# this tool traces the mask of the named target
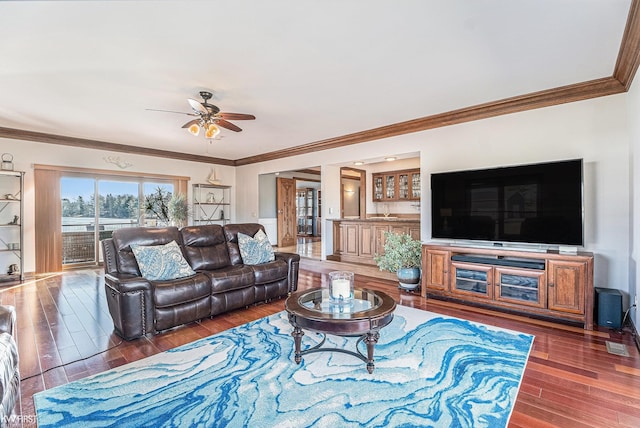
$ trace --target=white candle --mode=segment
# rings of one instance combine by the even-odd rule
[[[346,279],[334,279],[332,282],[331,297],[335,299],[348,299],[350,296],[350,280]]]

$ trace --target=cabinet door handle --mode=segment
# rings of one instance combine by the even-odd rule
[[[550,287],[554,287],[554,283],[549,283],[548,286]]]

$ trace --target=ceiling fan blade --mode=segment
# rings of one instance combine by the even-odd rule
[[[181,127],[184,128],[188,128],[193,125],[196,124],[196,125],[199,124],[200,120],[201,119],[195,119],[186,123]]]
[[[233,131],[240,132],[242,131],[242,129],[235,125],[225,120],[220,118],[221,119],[216,120],[216,124],[222,127]]]
[[[223,119],[230,120],[252,120],[256,119],[254,115],[248,114],[234,113],[222,112],[218,114],[217,115],[217,116]]]
[[[182,114],[192,116],[197,116],[196,114],[192,113],[181,112],[175,111],[164,110],[156,109],[144,109],[148,111],[165,112],[171,113]]]
[[[205,114],[209,114],[209,111],[199,102],[195,100],[189,98],[188,101],[193,110],[197,113]]]

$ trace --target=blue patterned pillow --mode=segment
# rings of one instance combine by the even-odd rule
[[[195,275],[196,272],[192,270],[190,266],[183,256],[179,246],[175,241],[172,241],[165,245],[151,246],[131,245],[131,247],[143,277],[149,280],[171,280]]]
[[[242,233],[238,233],[238,243],[241,257],[245,265],[253,265],[265,263],[275,260],[275,257],[273,249],[265,233],[261,229],[252,237]]]

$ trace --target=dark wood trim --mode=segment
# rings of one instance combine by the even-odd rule
[[[299,169],[301,170],[296,170],[292,172],[301,173],[317,175],[321,175],[321,171],[313,169]]]
[[[315,182],[319,183],[322,181],[319,179],[313,179],[301,177],[294,176],[293,179],[297,181]]]
[[[112,177],[116,178],[125,177],[130,178],[132,177],[142,179],[157,179],[171,181],[190,181],[192,177],[186,176],[180,176],[152,173],[144,173],[132,171],[118,171],[102,169],[89,168],[65,166],[38,164],[34,164],[33,169],[42,170],[57,171],[65,173],[73,173],[89,175],[100,175],[106,177]]]
[[[607,77],[590,81],[532,93],[425,117],[384,126],[302,145],[278,151],[271,152],[236,160],[238,166],[342,147],[374,140],[412,133],[447,126],[514,113],[610,95],[624,92],[625,88],[618,80],[612,77]]]
[[[626,92],[628,91],[639,66],[640,62],[640,0],[632,0],[625,29],[613,75],[624,87]]]
[[[0,127],[0,138],[6,138],[43,143],[62,145],[126,153],[180,160],[231,166],[235,166],[235,162],[231,160],[191,154],[147,148],[80,138],[52,134],[4,127]]]

